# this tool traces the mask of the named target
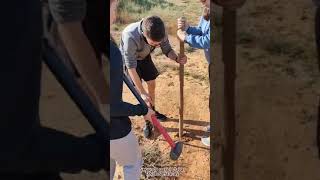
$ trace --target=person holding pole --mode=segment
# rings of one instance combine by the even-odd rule
[[[210,0],[200,0],[200,1],[203,5],[203,14],[200,18],[200,22],[199,22],[198,26],[190,26],[187,22],[185,18],[179,18],[177,23],[178,27],[179,30],[178,30],[177,34],[180,40],[185,42],[189,44],[189,46],[194,47],[192,48],[204,49],[205,56],[208,63],[209,65],[210,63]],[[210,146],[210,137],[205,137],[201,139],[202,143],[207,146]],[[209,126],[205,128],[208,130],[206,131],[210,131],[210,126]]]
[[[164,122],[167,118],[164,114],[159,113],[155,108],[155,99],[156,79],[159,73],[153,62],[150,54],[154,51],[155,48],[160,47],[163,53],[171,60],[176,63],[185,64],[187,60],[187,56],[178,55],[172,48],[169,42],[168,37],[166,33],[165,26],[163,22],[160,17],[156,16],[150,16],[145,18],[140,21],[133,23],[129,25],[123,30],[121,38],[120,49],[123,55],[124,63],[129,75],[141,96],[151,108],[155,111],[157,119]],[[144,137],[150,137],[151,133],[149,121],[146,122],[144,129]],[[142,80],[146,81],[148,91],[146,91],[142,84]]]

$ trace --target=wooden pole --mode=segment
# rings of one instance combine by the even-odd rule
[[[235,143],[236,131],[235,102],[235,90],[236,68],[236,9],[241,7],[245,2],[247,0],[211,0],[211,1],[223,7],[222,24],[222,59],[223,65],[217,58],[217,61],[213,61],[211,69],[215,71],[212,73],[214,77],[211,76],[210,81],[211,88],[210,91],[213,90],[213,96],[210,97],[210,110],[215,114],[210,114],[210,118],[214,118],[216,125],[214,134],[216,137],[213,144],[211,146],[214,150],[212,163],[213,167],[211,175],[213,176],[212,179],[221,180],[234,180]],[[221,53],[215,51],[216,55]],[[220,86],[223,85],[223,88]]]
[[[209,65],[210,91],[209,109],[210,107],[210,123],[213,128],[213,133],[211,133],[211,143],[210,144],[211,154],[210,154],[212,158],[210,167],[211,175],[211,179],[218,180],[223,180],[223,176],[224,172],[223,167],[224,138],[224,131],[223,127],[224,119],[224,104],[225,100],[224,91],[224,65],[221,58],[221,46],[218,46],[217,42],[214,41],[210,44],[212,45],[210,50],[211,54],[217,55],[217,59],[213,59]],[[213,36],[217,36],[214,33]]]
[[[179,137],[181,141],[183,134],[183,121],[184,103],[184,65],[180,64],[179,67],[179,73],[180,91],[180,104],[179,115],[180,113],[179,120]],[[179,39],[180,45],[180,55],[183,56],[184,54],[184,42],[181,42]]]
[[[236,68],[236,10],[232,10],[225,8],[223,10],[223,30],[222,53],[222,57],[224,64],[224,80],[225,102],[224,106],[225,116],[224,128],[225,138],[223,158],[224,170],[224,180],[234,180],[234,167],[235,145],[235,130],[236,126],[235,111],[235,90]]]
[[[179,92],[180,97],[180,101],[179,116],[179,137],[181,141],[183,134],[183,121],[184,103],[184,65],[180,64],[179,67],[179,74],[180,90],[180,94]],[[180,55],[183,56],[185,55],[184,42],[185,41],[180,41],[182,40],[178,37],[180,47]],[[184,21],[186,21],[186,18],[184,17],[179,18]],[[181,29],[180,29],[181,31],[183,30]]]

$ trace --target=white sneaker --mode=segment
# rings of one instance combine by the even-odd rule
[[[200,139],[202,140],[201,141],[205,146],[210,147],[210,137],[204,137]]]
[[[209,125],[205,127],[204,128],[203,130],[208,133],[210,133],[211,127],[210,129],[210,125]]]

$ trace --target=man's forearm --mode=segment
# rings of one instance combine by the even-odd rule
[[[134,83],[138,90],[140,94],[146,94],[146,92],[143,87],[142,83],[139,77],[138,73],[137,73],[135,68],[132,68],[128,69],[129,74]]]
[[[99,65],[97,60],[93,49],[82,28],[81,22],[75,22],[73,23],[64,23],[58,25],[58,29],[67,50],[72,60],[88,88],[92,93],[95,97],[98,102],[102,104],[108,104],[108,85],[103,73]]]
[[[172,49],[168,54],[168,58],[176,62],[176,61],[178,57],[174,50]]]

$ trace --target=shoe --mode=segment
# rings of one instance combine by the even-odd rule
[[[157,111],[155,111],[155,115],[158,120],[162,122],[168,119],[165,115],[160,113]]]
[[[210,128],[211,130],[210,125],[209,125],[205,127],[204,130],[205,132],[210,133]]]
[[[143,133],[145,138],[150,139],[152,136],[153,126],[150,121],[146,121],[144,126],[143,129]]]
[[[200,139],[202,140],[201,141],[205,146],[210,147],[210,137],[204,137]]]

